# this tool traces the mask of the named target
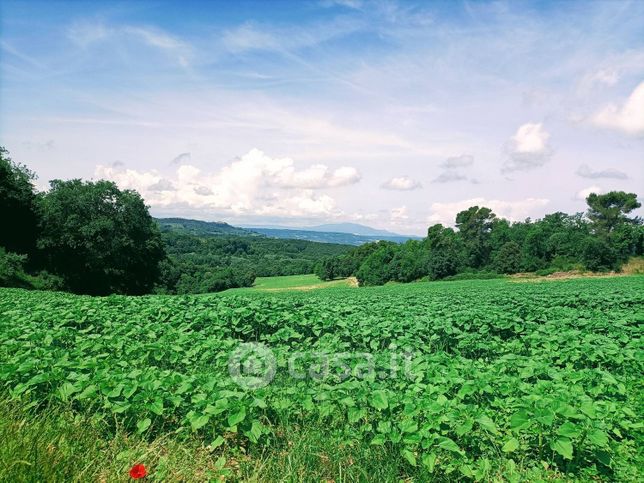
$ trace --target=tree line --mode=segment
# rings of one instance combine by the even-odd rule
[[[61,290],[87,294],[205,293],[253,285],[256,276],[270,276],[312,273],[313,267],[320,259],[346,252],[350,246],[317,243],[301,240],[277,240],[260,236],[214,235],[199,232],[194,227],[171,229],[159,225],[150,215],[144,201],[136,191],[120,189],[111,181],[52,180],[48,192],[37,192],[34,186],[35,175],[27,167],[11,160],[6,149],[0,147],[0,278],[0,286]],[[233,234],[245,231],[225,225]]]
[[[381,285],[390,281],[409,282],[423,279],[436,280],[448,278],[485,278],[500,274],[511,274],[519,272],[536,272],[542,274],[562,270],[585,269],[593,271],[616,270],[631,256],[643,255],[644,229],[641,218],[628,215],[641,206],[636,194],[615,191],[604,194],[590,194],[586,200],[588,207],[586,213],[567,214],[560,212],[549,214],[540,219],[513,223],[497,216],[487,207],[473,206],[456,214],[455,229],[438,224],[429,227],[425,238],[400,244],[383,241],[362,245],[341,256],[326,258],[316,265],[315,272],[321,279],[327,280],[355,275],[361,285]]]
[[[162,226],[161,230],[168,257],[161,264],[161,280],[157,291],[165,293],[205,293],[252,285],[256,276],[263,277],[305,274],[312,273],[316,263],[325,258],[346,253],[351,247],[346,245],[319,243],[303,240],[269,238],[259,235],[254,236],[242,235],[216,235],[201,233],[191,233],[184,229],[170,229]]]

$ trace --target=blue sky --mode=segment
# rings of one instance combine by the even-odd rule
[[[241,223],[301,225],[345,221],[357,222],[405,233],[423,233],[430,223],[452,223],[456,212],[474,204],[490,206],[499,215],[518,220],[555,211],[582,212],[586,192],[618,189],[642,193],[644,181],[644,2],[436,2],[303,0],[236,2],[3,2],[0,11],[0,143],[37,173],[42,190],[52,178],[110,178],[123,187],[140,190],[155,215],[176,215]]]

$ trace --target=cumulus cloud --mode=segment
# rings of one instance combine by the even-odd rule
[[[527,123],[520,126],[515,135],[511,137],[506,146],[507,159],[502,168],[502,172],[524,171],[533,169],[544,165],[551,157],[553,153],[553,149],[548,142],[550,135],[543,127],[541,123]]]
[[[587,197],[592,193],[598,194],[602,194],[603,193],[603,189],[598,186],[595,185],[588,187],[581,190],[576,194],[575,199],[580,200],[586,200]]]
[[[605,178],[624,179],[628,179],[628,175],[625,173],[616,169],[612,168],[601,170],[596,171],[591,169],[588,165],[582,164],[577,171],[577,175],[586,178],[594,179]]]
[[[599,111],[591,118],[591,122],[597,126],[621,131],[627,134],[638,136],[644,136],[644,82],[641,82],[635,89],[621,107],[614,104],[609,104]]]
[[[402,206],[397,208],[392,208],[390,211],[390,218],[392,222],[397,223],[403,222],[409,219],[409,215],[408,210],[406,206]]]
[[[445,225],[454,225],[457,213],[473,206],[484,206],[490,208],[498,216],[513,221],[520,221],[530,216],[539,215],[542,208],[549,203],[549,199],[537,198],[529,198],[513,201],[486,199],[481,197],[447,203],[433,203],[431,206],[431,213],[428,219],[429,224],[441,223]]]
[[[403,191],[408,191],[422,188],[422,184],[418,181],[411,178],[407,176],[403,176],[399,177],[394,177],[388,180],[381,185],[383,189]]]
[[[113,180],[122,188],[135,189],[141,193],[148,204],[156,208],[180,207],[216,210],[222,214],[289,217],[298,216],[332,216],[336,213],[335,202],[330,196],[315,191],[356,183],[360,178],[359,172],[353,167],[341,167],[334,170],[324,165],[319,164],[298,170],[291,158],[271,158],[260,150],[254,149],[215,172],[205,172],[191,165],[180,165],[172,177],[164,176],[156,170],[143,172],[119,166],[97,166],[94,176]]]

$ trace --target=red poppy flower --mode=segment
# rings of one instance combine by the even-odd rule
[[[130,469],[129,474],[133,479],[139,479],[144,477],[148,474],[147,473],[145,466],[142,464],[136,464]]]

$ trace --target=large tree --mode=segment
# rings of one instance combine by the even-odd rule
[[[456,225],[465,244],[468,254],[469,264],[476,269],[482,267],[488,263],[491,249],[490,242],[490,233],[495,222],[496,216],[490,208],[474,206],[466,210],[459,212],[456,217]]]
[[[117,293],[138,294],[148,293],[159,276],[159,263],[165,256],[162,240],[158,228],[139,193],[129,190],[120,191],[112,181],[84,182],[77,179],[69,181],[54,180],[50,182],[51,188],[42,198],[41,236],[38,243],[51,270],[63,277],[69,289],[78,293],[101,294]]]
[[[620,225],[626,223],[639,223],[639,218],[629,218],[628,215],[633,211],[641,206],[635,193],[628,193],[621,191],[612,191],[605,194],[591,193],[586,199],[588,206],[587,216],[591,221],[597,234],[608,236]]]
[[[0,246],[5,247],[8,251],[23,254],[32,254],[36,244],[38,216],[35,203],[36,197],[33,182],[35,175],[25,167],[12,161],[5,148],[0,147],[0,227]]]

